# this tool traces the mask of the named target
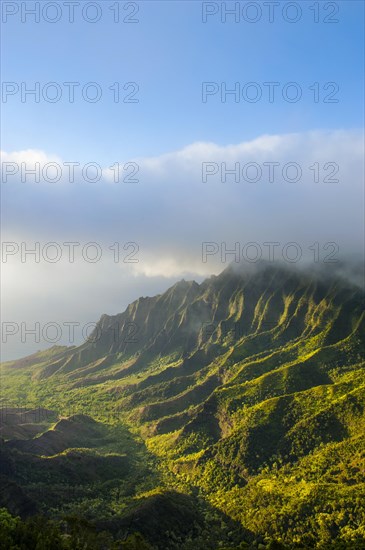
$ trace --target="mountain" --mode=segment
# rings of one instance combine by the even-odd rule
[[[200,284],[181,280],[160,296],[139,298],[116,316],[103,315],[87,341],[79,347],[57,347],[2,366],[2,403],[10,408],[21,401],[29,408],[42,406],[58,415],[56,425],[42,428],[18,426],[4,429],[3,462],[47,464],[49,483],[74,484],[79,466],[65,467],[74,452],[82,454],[86,469],[79,497],[62,498],[53,512],[58,518],[66,509],[84,513],[89,499],[103,500],[90,515],[96,526],[120,536],[130,517],[136,518],[134,524],[145,543],[157,548],[242,548],[246,547],[309,548],[365,548],[365,538],[365,376],[364,359],[365,339],[364,290],[335,274],[304,271],[263,263],[250,272],[231,266]],[[18,488],[34,498],[34,487],[41,482],[35,465],[32,474],[7,476]],[[174,505],[181,513],[182,521],[172,520]],[[114,489],[108,493],[100,487],[107,482]],[[195,509],[195,524],[189,516],[188,509]]]

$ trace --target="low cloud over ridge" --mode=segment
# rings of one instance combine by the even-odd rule
[[[94,183],[83,180],[79,166],[75,171],[75,182],[68,181],[66,169],[58,182],[34,182],[31,176],[21,183],[20,173],[2,180],[2,241],[31,243],[97,242],[106,252],[98,263],[83,262],[82,258],[70,265],[65,258],[54,264],[29,260],[24,265],[16,254],[3,265],[6,318],[47,319],[50,309],[53,317],[95,319],[103,312],[116,313],[140,295],[152,294],[162,291],[178,278],[199,278],[222,271],[236,257],[230,252],[239,244],[240,254],[254,257],[255,250],[244,248],[249,243],[257,243],[266,259],[269,252],[268,242],[280,243],[274,250],[280,260],[288,242],[297,242],[303,252],[302,262],[312,262],[316,250],[312,246],[317,242],[320,262],[332,249],[323,249],[327,242],[338,244],[337,258],[342,262],[353,258],[362,261],[364,246],[363,135],[360,131],[338,130],[296,134],[263,136],[239,144],[222,146],[212,143],[196,142],[178,151],[151,158],[117,159],[123,167],[128,161],[135,164],[121,175],[132,173],[135,166],[139,169],[130,179],[139,180],[114,183],[111,169],[104,166],[101,179]],[[31,149],[24,151],[2,154],[2,163],[25,163],[29,169],[37,162],[42,166],[48,162],[64,163],[77,162],[77,158],[68,159]],[[122,246],[131,242],[138,243],[137,263],[114,262],[109,247],[118,242]],[[295,182],[295,165],[283,171],[287,164],[298,164],[302,176]],[[202,262],[202,243],[211,243],[208,253]],[[239,182],[232,172],[239,163]],[[269,167],[275,169],[273,181],[269,181]],[[296,250],[285,250],[290,258]],[[89,162],[98,163],[98,159],[90,157]],[[262,176],[254,182],[260,168]],[[228,172],[224,182],[224,166]]]

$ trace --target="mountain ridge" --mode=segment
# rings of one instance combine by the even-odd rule
[[[195,494],[243,527],[248,536],[247,543],[256,535],[263,545],[268,540],[311,547],[332,537],[351,548],[365,540],[365,515],[357,503],[365,494],[365,454],[363,434],[365,430],[365,333],[364,290],[334,273],[330,276],[264,264],[244,274],[233,265],[200,283],[182,280],[157,296],[139,298],[118,315],[102,315],[94,332],[80,347],[53,348],[36,356],[4,365],[2,377],[4,396],[11,400],[20,392],[34,407],[40,399],[43,406],[62,414],[73,406],[75,413],[89,415],[98,421],[124,426],[157,462],[165,487]],[[29,442],[12,443],[9,448],[40,449],[43,441],[52,441],[55,449],[62,449],[57,431]],[[326,465],[326,483],[311,463],[310,456]],[[345,497],[352,512],[348,515],[342,504]],[[291,478],[296,491],[287,484]],[[91,437],[89,453],[94,445]]]

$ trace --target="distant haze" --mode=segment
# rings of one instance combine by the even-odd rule
[[[30,329],[37,321],[41,324],[75,322],[81,327],[98,319],[102,313],[114,314],[124,310],[129,303],[140,296],[160,293],[182,277],[201,281],[205,276],[222,271],[229,263],[238,259],[249,266],[254,264],[255,250],[262,251],[261,259],[269,259],[270,243],[274,243],[275,258],[288,264],[318,270],[326,258],[335,259],[324,267],[328,270],[346,271],[348,262],[361,267],[351,267],[351,279],[360,284],[364,249],[363,174],[363,133],[355,130],[340,130],[278,135],[265,135],[248,142],[224,146],[212,143],[194,143],[180,150],[152,158],[119,159],[121,163],[132,161],[138,165],[138,182],[114,183],[111,170],[105,167],[100,182],[94,183],[83,181],[77,170],[74,184],[62,179],[56,183],[27,181],[21,183],[19,175],[11,177],[2,186],[3,243],[25,243],[29,249],[52,242],[58,243],[62,253],[60,261],[53,263],[41,257],[38,264],[30,253],[22,263],[20,253],[8,254],[6,263],[2,262],[2,322],[25,323]],[[3,347],[2,360],[22,356],[53,344],[42,339],[38,343],[28,333],[21,343],[20,334],[9,336]],[[2,153],[2,163],[26,163],[27,167],[54,161],[61,165],[66,161],[49,152],[29,150]],[[239,163],[240,168],[254,162],[264,170],[260,181],[235,181],[235,176],[227,174],[225,183],[221,173],[222,162],[228,170]],[[80,253],[84,244],[96,242],[103,254],[98,262],[86,261]],[[284,181],[281,170],[285,164],[295,162],[303,172],[298,182]],[[324,181],[329,172],[323,169],[326,163],[336,163],[338,182]],[[274,180],[269,182],[264,163],[277,163],[279,167]],[[66,242],[81,243],[75,250],[75,262],[69,263]],[[203,163],[208,172],[219,168],[218,173],[202,178]],[[319,181],[315,182],[313,165],[320,166]],[[84,338],[78,327],[75,344]],[[70,343],[65,332],[58,343]],[[291,262],[298,250],[302,252],[297,262]],[[116,246],[119,242],[119,262],[115,261]]]

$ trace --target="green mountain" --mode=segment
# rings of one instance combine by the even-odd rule
[[[103,315],[87,342],[77,347],[56,347],[24,359],[3,364],[1,377],[2,415],[2,443],[0,457],[5,497],[0,505],[23,518],[39,512],[58,522],[72,515],[91,523],[87,529],[96,530],[89,548],[99,548],[98,536],[111,537],[106,548],[206,549],[225,548],[365,548],[365,341],[364,290],[330,273],[311,273],[264,264],[250,273],[231,267],[199,284],[182,280],[159,296],[136,299],[123,313],[113,316]],[[60,527],[61,544],[67,544],[66,535]],[[34,411],[46,411],[34,419]],[[8,506],[13,493],[15,505]]]

